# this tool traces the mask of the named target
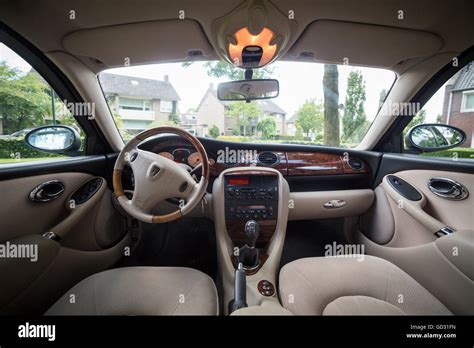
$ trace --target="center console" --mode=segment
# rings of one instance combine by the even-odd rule
[[[230,313],[244,303],[250,306],[259,306],[270,303],[279,305],[276,289],[276,279],[285,237],[288,214],[289,188],[288,184],[279,171],[266,167],[235,167],[224,170],[214,182],[212,193],[219,266],[223,282],[225,311]],[[241,296],[243,286],[246,290],[245,296]]]

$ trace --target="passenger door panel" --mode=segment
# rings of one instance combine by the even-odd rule
[[[383,155],[381,165],[374,184],[376,198],[375,203],[369,212],[360,218],[360,229],[370,239],[379,244],[391,247],[408,247],[430,242],[437,239],[436,232],[442,228],[447,226],[457,230],[473,229],[474,223],[474,217],[472,213],[474,199],[472,195],[474,188],[474,163],[467,161],[451,161],[412,156]],[[445,178],[462,184],[470,194],[461,200],[443,198],[431,191],[428,184],[432,178]],[[394,175],[414,188],[421,196],[420,200],[405,198],[389,180],[389,175]]]

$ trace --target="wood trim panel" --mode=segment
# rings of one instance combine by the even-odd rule
[[[210,167],[212,176],[217,176],[223,171],[230,168],[235,167],[246,167],[258,169],[258,167],[263,167],[267,168],[269,166],[264,166],[260,164],[254,165],[249,163],[249,164],[245,163],[233,165],[227,165],[219,162],[217,157],[214,163]],[[274,152],[279,158],[279,162],[275,165],[269,167],[275,169],[285,176],[287,175],[287,160],[285,152]],[[268,152],[266,151],[259,151],[262,152]]]
[[[288,176],[307,175],[316,175],[339,174],[343,174],[344,172],[343,165],[340,156],[335,154],[306,152],[287,152],[288,170]]]
[[[347,159],[343,156],[336,154],[317,152],[287,152],[288,176],[320,175],[339,174],[347,174],[366,173],[370,170],[365,162],[361,160],[364,164],[362,170],[355,170],[351,168],[347,162]]]

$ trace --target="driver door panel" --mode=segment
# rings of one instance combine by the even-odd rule
[[[102,171],[97,169],[97,157],[92,167],[88,168],[89,159],[68,161],[68,172],[63,172],[59,161],[49,164],[50,174],[30,175],[29,170],[24,170],[25,177],[19,177],[21,169],[15,167],[17,178],[10,178],[11,171],[0,168],[0,191],[2,195],[2,208],[0,212],[0,244],[20,251],[11,245],[32,248],[29,257],[36,249],[36,259],[19,257],[0,257],[0,275],[3,284],[0,299],[0,313],[9,314],[43,313],[57,298],[83,278],[111,267],[124,255],[124,248],[129,245],[130,239],[127,233],[126,218],[119,214],[114,206],[111,192],[102,176],[96,175],[107,170],[107,157],[102,156],[101,165]],[[61,183],[65,190],[57,196],[45,202],[33,201],[30,197],[31,192],[40,185],[51,181]],[[53,232],[55,236],[54,240],[45,238],[43,234]],[[96,185],[89,185],[92,179]],[[1,180],[2,173],[7,179]]]

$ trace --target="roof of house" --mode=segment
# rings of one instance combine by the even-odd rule
[[[259,105],[261,110],[265,113],[270,113],[281,114],[286,115],[286,112],[274,102],[268,99],[264,99],[260,100],[256,100]],[[209,93],[215,97],[222,104],[226,106],[232,105],[233,101],[222,101],[218,99],[217,92],[213,87],[209,87],[205,94],[201,100],[197,109],[198,110],[206,97],[208,93]]]
[[[109,94],[114,94],[126,96],[174,101],[180,100],[180,98],[173,86],[170,82],[121,75],[106,73],[101,73],[99,77],[104,93]]]
[[[263,111],[269,113],[283,114],[284,116],[286,113],[286,112],[274,102],[272,100],[268,99],[261,99],[263,100],[259,100],[258,102]]]
[[[295,114],[287,120],[286,123],[289,124],[295,123],[297,116],[297,114]]]
[[[195,124],[197,123],[196,116],[195,114],[188,113],[184,113],[180,115],[182,123],[185,124]]]
[[[456,91],[469,90],[474,89],[474,62],[470,62],[470,63],[460,70],[455,78],[455,82],[454,80],[453,83],[452,91]]]

